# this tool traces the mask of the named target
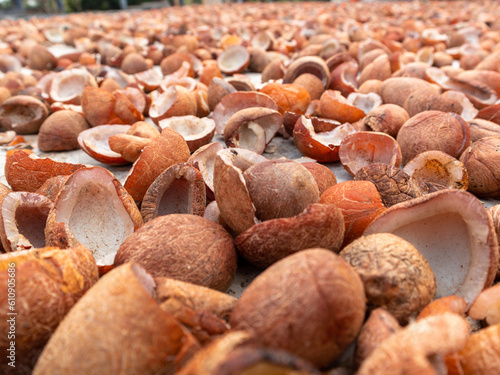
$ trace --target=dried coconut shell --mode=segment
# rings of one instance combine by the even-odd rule
[[[131,261],[139,263],[154,277],[169,277],[222,291],[226,290],[231,283],[236,271],[236,254],[231,236],[219,225],[209,220],[199,216],[184,214],[172,214],[164,216],[159,216],[145,224],[142,228],[127,238],[121,245],[115,258],[115,267]]]
[[[286,350],[301,357],[322,368],[332,363],[352,342],[360,330],[365,314],[365,296],[361,280],[356,272],[346,262],[333,252],[323,249],[308,249],[284,258],[261,273],[245,290],[234,308],[230,321],[231,327],[236,330],[248,330],[252,332],[256,340],[266,347]],[[307,306],[306,310],[296,307]]]
[[[23,191],[34,192],[43,185],[45,181],[52,177],[60,175],[69,175],[79,169],[87,167],[81,164],[75,164],[55,161],[49,158],[39,158],[30,151],[24,150],[16,150],[7,155],[5,167],[5,176],[8,183],[14,191]]]
[[[173,130],[166,128],[161,132],[161,136],[154,138],[150,144],[143,149],[141,155],[133,165],[123,184],[125,188],[136,202],[141,202],[148,188],[159,175],[167,168],[175,164],[186,162],[190,156],[189,148],[183,137],[178,133]]]
[[[391,313],[401,324],[405,324],[415,315],[434,299],[436,292],[436,280],[431,267],[424,257],[413,245],[399,237],[389,233],[380,233],[361,237],[348,245],[338,254],[345,260],[359,273],[363,281],[370,308],[382,307]]]
[[[467,341],[469,334],[469,326],[466,320],[456,314],[448,313],[441,315],[433,316],[412,324],[391,336],[381,343],[362,364],[358,372],[359,375],[366,375],[416,373],[424,373],[433,374],[437,373],[430,359],[436,355],[447,355],[463,348]]]
[[[49,116],[42,124],[39,131],[37,141],[39,149],[44,152],[55,151],[62,151],[78,149],[80,147],[77,140],[79,133],[89,128],[88,124],[84,117],[77,113],[69,110],[61,110],[63,111],[58,111]]]
[[[155,285],[153,278],[141,267],[136,264],[130,263],[108,273],[77,303],[50,339],[38,361],[34,370],[33,375],[54,374],[91,374],[97,369],[101,372],[109,374],[120,373],[125,367],[128,372],[142,375],[175,372],[200,347],[189,333],[172,317],[161,309],[153,297]],[[106,332],[104,340],[102,331]]]
[[[293,217],[269,220],[254,225],[236,237],[235,242],[240,254],[251,263],[260,268],[265,268],[287,256],[308,248],[319,247],[338,252],[341,247],[344,236],[344,223],[342,214],[338,208],[320,204],[312,204],[307,206],[303,212]]]
[[[6,292],[0,295],[0,305],[5,312],[9,311],[7,287],[11,277],[9,267],[15,269],[16,291],[15,320],[16,318],[15,347],[16,367],[21,369],[23,365],[32,369],[39,352],[61,321],[73,306],[98,279],[98,273],[95,261],[88,249],[81,245],[67,250],[51,247],[19,251],[7,254],[0,254],[0,283]],[[5,354],[10,346],[7,334],[0,337],[0,347]],[[0,360],[0,369],[3,373],[7,373],[7,359],[5,355]],[[7,318],[2,320],[1,332],[8,332]]]
[[[48,245],[66,248],[81,243],[87,246],[94,256],[99,266],[107,266],[113,264],[115,253],[123,241],[143,224],[139,211],[133,200],[118,180],[107,170],[101,167],[90,167],[81,169],[70,176],[58,195],[48,216],[45,231],[45,238]]]

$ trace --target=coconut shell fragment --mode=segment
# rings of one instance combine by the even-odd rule
[[[395,317],[388,311],[382,308],[377,308],[372,310],[368,318],[365,322],[360,332],[356,341],[356,345],[354,361],[357,368],[383,341],[401,330],[401,326]]]
[[[446,314],[430,317],[409,325],[405,328],[391,336],[381,343],[362,364],[357,374],[362,375],[403,374],[407,373],[436,374],[438,370],[432,360],[436,356],[441,356],[450,354],[464,347],[469,337],[469,326],[466,320],[456,314],[446,313]],[[442,360],[441,366],[444,366],[444,360]]]
[[[301,358],[297,356],[282,350],[276,350],[263,347],[254,343],[252,337],[246,332],[234,331],[225,335],[211,344],[205,347],[197,353],[193,358],[179,373],[179,375],[193,375],[197,374],[218,375],[232,375],[254,373],[267,374],[319,375],[321,373],[309,363]]]
[[[375,185],[385,206],[387,207],[422,196],[426,190],[422,191],[423,187],[413,180],[403,171],[389,164],[377,163],[373,163],[358,170],[354,177],[354,181],[370,181]]]
[[[221,216],[228,226],[238,234],[249,228],[257,222],[255,215],[256,210],[249,193],[243,174],[248,169],[252,166],[267,160],[266,158],[256,153],[249,150],[241,149],[223,149],[217,152],[214,163],[214,190],[215,196]]]
[[[15,348],[16,368],[21,369],[25,366],[31,370],[43,346],[71,308],[98,279],[97,267],[90,251],[83,246],[79,246],[64,250],[52,247],[19,251],[7,254],[0,254],[0,284],[6,293],[0,294],[0,305],[4,312],[9,311],[8,296],[8,284],[14,269],[16,282],[15,291],[16,299],[15,310],[16,314]],[[0,337],[0,347],[5,354],[11,343],[6,333]],[[7,354],[0,357],[0,370],[4,373],[8,373],[7,360]],[[0,330],[8,333],[9,325],[7,319],[2,319]]]
[[[23,250],[28,250],[32,248],[41,248],[45,247],[45,237],[44,232],[48,215],[53,206],[53,202],[45,196],[36,193],[26,192],[12,192],[7,195],[0,204],[0,237],[3,247],[7,252]]]
[[[116,252],[123,241],[143,224],[139,211],[133,200],[120,183],[109,171],[101,167],[82,168],[70,176],[57,197],[47,219],[47,224],[45,230],[45,238],[48,245],[66,248],[81,243],[88,247],[94,256],[99,266],[107,266],[112,265]]]
[[[161,133],[161,135],[153,139],[151,143],[143,149],[141,155],[133,165],[124,183],[125,188],[136,202],[141,202],[148,188],[159,175],[167,168],[178,163],[183,163],[187,161],[190,155],[189,147],[183,137],[178,133],[171,129],[166,128]]]
[[[271,219],[292,217],[299,214],[305,209],[307,205],[319,202],[319,190],[315,181],[311,173],[301,164],[291,160],[285,159],[279,159],[277,160],[268,160],[255,164],[243,172],[243,176],[245,180],[251,200],[256,210],[255,214],[258,219],[263,221]]]
[[[465,346],[460,352],[460,362],[462,366],[464,375],[488,375],[497,372],[500,365],[500,360],[497,354],[500,349],[500,324],[495,324],[495,325],[485,328],[471,335]]]
[[[236,254],[231,236],[219,225],[209,220],[199,216],[184,214],[171,214],[164,216],[160,216],[150,221],[123,242],[118,250],[115,260],[115,267],[131,261],[139,263],[154,277],[168,277],[223,291],[227,289],[231,283],[236,271]]]
[[[481,202],[471,194],[465,191],[448,189],[428,194],[422,197],[395,205],[377,217],[365,230],[365,235],[376,233],[392,233],[403,238],[414,245],[428,261],[436,277],[438,298],[454,294],[464,298],[469,306],[483,289],[491,285],[496,275],[498,263],[498,245],[492,221]]]
[[[42,124],[39,130],[37,141],[39,149],[44,152],[53,151],[61,151],[77,149],[80,147],[77,140],[79,133],[89,128],[88,124],[84,117],[74,111],[66,110],[58,111],[49,116]]]
[[[40,158],[31,152],[24,150],[15,150],[7,155],[5,167],[5,177],[12,190],[17,191],[23,191],[34,192],[43,185],[45,181],[52,177],[60,175],[69,175],[79,169],[87,167],[81,164],[75,164],[55,161],[49,158]]]
[[[436,150],[443,151],[456,158],[460,156],[471,143],[471,139],[469,125],[463,118],[456,114],[450,112],[432,111],[426,111],[418,114],[409,119],[400,129],[397,136],[397,141],[401,147],[403,158],[403,163],[406,163],[418,154],[425,151]]]
[[[153,297],[155,286],[153,278],[141,267],[136,264],[130,263],[111,271],[101,279],[74,307],[50,339],[38,361],[34,370],[33,375],[58,374],[89,374],[97,371],[109,374],[121,373],[125,367],[129,373],[144,374],[172,373],[179,369],[199,347],[198,343],[173,317],[163,311]]]
[[[148,189],[141,204],[141,214],[145,223],[158,216],[166,215],[175,213],[182,214],[189,214],[203,216],[206,204],[206,190],[204,181],[201,173],[195,168],[185,163],[172,165],[158,176]]]
[[[220,292],[213,289],[190,283],[170,278],[162,277],[155,278],[156,286],[156,299],[161,304],[170,299],[174,299],[191,308],[196,311],[207,311],[226,321],[228,321],[237,299],[225,293]]]
[[[320,204],[311,204],[300,214],[289,218],[275,219],[256,224],[242,233],[235,239],[235,243],[240,253],[246,260],[260,268],[265,268],[287,256],[308,248],[319,247],[338,252],[341,247],[344,236],[344,223],[342,215],[339,209]]]
[[[332,204],[341,209],[344,218],[345,228],[343,247],[362,235],[367,226],[380,214],[386,210],[386,208],[383,203],[375,185],[369,181],[344,181],[328,189],[321,195],[319,203],[328,204]]]
[[[469,176],[469,183],[468,190],[474,194],[481,197],[491,197],[496,198],[500,197],[500,136],[482,138],[475,142],[468,148],[464,152],[460,158],[460,160],[464,165],[468,172]]]

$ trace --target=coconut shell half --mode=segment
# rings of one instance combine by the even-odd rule
[[[100,280],[74,307],[53,335],[42,353],[33,373],[34,375],[81,374],[118,374],[122,373],[147,375],[152,374],[174,373],[198,346],[196,342],[175,319],[161,309],[153,297],[155,285],[153,278],[141,267],[136,264],[130,263],[111,271]]]
[[[472,303],[481,291],[492,284],[496,273],[498,260],[498,245],[492,221],[481,202],[473,195],[465,191],[448,189],[436,192],[395,205],[377,217],[365,230],[364,235],[386,232],[395,234],[411,243],[422,253],[429,263],[436,277],[437,285],[437,298],[453,294],[464,297],[468,304]]]
[[[133,200],[120,183],[109,171],[101,167],[91,167],[82,169],[71,175],[58,195],[48,216],[45,232],[46,243],[55,246],[66,248],[81,243],[88,247],[92,252],[99,266],[108,266],[113,264],[116,252],[123,241],[142,225],[142,219],[139,211]]]
[[[88,249],[81,245],[66,250],[50,247],[39,249],[24,250],[0,255],[0,285],[4,291],[0,295],[0,306],[3,313],[11,312],[12,315],[6,314],[0,323],[0,329],[2,333],[9,333],[10,325],[7,319],[14,318],[15,324],[15,346],[16,368],[17,373],[22,373],[24,367],[32,369],[39,353],[62,319],[79,299],[98,279],[98,273],[95,261]],[[10,346],[10,340],[7,334],[2,334],[0,338],[0,349],[5,354]],[[0,373],[7,374],[7,357],[3,354],[0,359]],[[13,286],[11,279],[15,279],[14,294],[7,289]],[[9,304],[9,299],[15,301],[15,305]]]

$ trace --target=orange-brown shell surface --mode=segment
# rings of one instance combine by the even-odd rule
[[[132,261],[139,263],[150,273],[155,277],[164,276],[223,291],[229,287],[236,271],[236,254],[231,236],[218,224],[199,216],[184,214],[172,214],[164,216],[160,216],[150,221],[124,241],[118,250],[115,260],[115,266]]]
[[[233,311],[230,322],[232,328],[238,330],[250,330],[258,341],[267,347],[287,350],[304,358],[321,368],[327,366],[347,348],[359,332],[365,315],[365,296],[363,286],[359,276],[350,265],[333,252],[323,249],[307,249],[285,258],[268,268],[255,279],[242,294]],[[298,306],[307,306],[307,308],[298,308]]]

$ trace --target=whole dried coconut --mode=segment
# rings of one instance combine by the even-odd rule
[[[258,342],[267,347],[286,350],[301,357],[322,368],[332,363],[352,342],[360,330],[365,314],[365,296],[361,279],[351,266],[335,253],[324,249],[307,249],[287,257],[276,263],[260,274],[245,290],[234,308],[230,321],[233,330],[250,330]],[[297,308],[304,305],[308,308]]]
[[[344,259],[359,273],[363,281],[368,301],[368,306],[373,308],[382,307],[391,313],[401,324],[405,324],[434,298],[436,293],[436,280],[430,265],[422,255],[413,245],[399,237],[389,233],[378,233],[359,238],[344,248],[339,254]]]
[[[219,225],[209,220],[199,216],[186,214],[171,214],[164,216],[160,216],[150,221],[123,242],[117,252],[114,263],[115,267],[131,261],[139,263],[154,277],[168,277],[223,291],[227,289],[232,281],[236,272],[236,254],[231,236]]]

